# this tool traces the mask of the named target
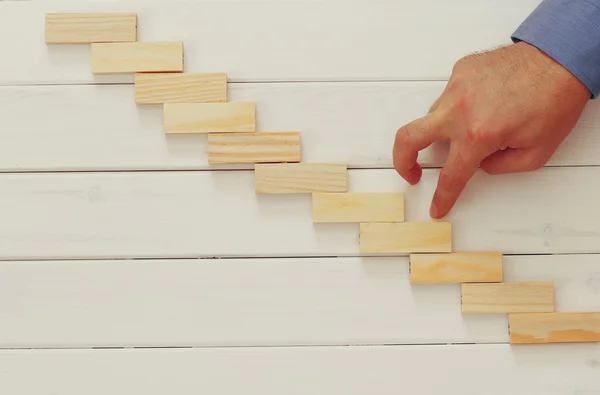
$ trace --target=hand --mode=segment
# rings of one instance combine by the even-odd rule
[[[431,108],[427,115],[400,128],[396,135],[393,154],[395,170],[412,186],[421,179],[422,169],[417,162],[418,153],[439,139],[451,142],[447,160],[440,174],[430,210],[431,218],[443,218],[452,208],[479,166],[487,173],[492,174],[531,171],[543,166],[574,127],[590,97],[590,91],[566,69],[536,48],[523,42],[484,53],[467,56],[457,62],[444,91]]]

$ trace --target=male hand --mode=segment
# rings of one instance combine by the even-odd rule
[[[422,169],[417,162],[418,152],[438,140],[450,141],[450,148],[447,160],[441,172],[430,209],[431,218],[443,218],[451,209],[479,166],[487,173],[492,174],[531,171],[543,166],[574,127],[590,97],[590,91],[566,69],[536,48],[524,42],[519,43],[481,54],[470,55],[457,62],[444,91],[431,108],[427,115],[400,128],[396,135],[393,154],[395,170],[412,186],[421,179]]]

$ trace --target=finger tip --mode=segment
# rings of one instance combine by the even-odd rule
[[[416,175],[411,172],[401,175],[402,177],[408,184],[413,185],[417,184],[420,180],[420,176],[418,175]]]
[[[420,180],[422,176],[422,170],[420,166],[416,165],[409,171],[408,175],[407,180],[411,185],[413,185],[417,184]]]
[[[432,203],[432,204],[429,211],[430,217],[434,219],[439,219],[439,210],[436,204],[434,203]]]
[[[434,213],[431,213],[430,211],[430,217],[434,220],[438,220],[443,219],[444,216],[437,213],[438,212]]]
[[[442,219],[447,215],[449,210],[443,208],[438,205],[440,204],[433,202],[430,208],[430,217],[437,220]]]

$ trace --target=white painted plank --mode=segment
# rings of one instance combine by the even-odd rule
[[[162,107],[158,105],[135,105],[132,85],[112,86],[68,86],[0,87],[0,142],[0,171],[111,170],[208,169],[208,165],[206,135],[164,135]],[[307,83],[229,84],[230,101],[248,101],[257,103],[257,131],[300,131],[303,147],[303,161],[312,162],[330,161],[348,163],[350,167],[392,167],[392,150],[396,129],[424,114],[445,86],[442,82],[378,82],[372,83]],[[551,159],[549,165],[600,165],[600,102],[590,102],[577,127]],[[446,158],[446,145],[437,144],[420,154],[419,161],[426,166],[441,166]],[[237,165],[226,168],[253,168],[249,166]]]
[[[408,274],[408,260],[404,258],[340,258],[274,259],[152,261],[40,262],[0,262],[0,347],[27,347],[156,346],[176,345],[181,346],[374,344],[508,341],[507,318],[460,317],[460,289],[456,286],[410,288]]]
[[[387,258],[333,258],[91,261],[1,262],[0,270],[0,348],[92,347],[235,346],[386,344],[419,344],[508,342],[507,315],[469,316],[461,315],[460,285],[410,285],[407,257]],[[555,281],[557,311],[600,311],[600,273],[597,255],[559,255],[555,256],[508,256],[503,258],[507,281]]]
[[[600,345],[572,345],[532,346],[484,345],[291,348],[165,349],[130,350],[9,350],[0,352],[0,392],[13,395],[59,394],[64,395],[120,395],[131,394],[160,395],[169,394],[188,395],[206,393],[217,395],[314,394],[343,395],[396,395],[400,393],[415,395],[445,394],[450,395],[480,395],[483,388],[486,395],[594,395],[600,393]]]
[[[276,0],[237,1],[199,0],[173,0],[168,2],[152,0],[128,0],[116,2],[67,0],[69,1],[0,2],[0,46],[3,60],[0,64],[0,85],[30,84],[80,83],[132,81],[132,75],[94,77],[91,72],[89,46],[47,46],[44,42],[44,12],[134,12],[138,14],[138,41],[184,41],[186,70],[200,72],[227,72],[230,81],[351,80],[424,79],[447,79],[455,61],[466,54],[510,43],[510,35],[537,5],[540,0],[505,0],[500,8],[495,0],[460,0],[449,2],[434,0],[359,0],[349,3],[339,0],[284,1]]]
[[[0,193],[3,203],[0,209],[0,259],[148,257],[357,255],[359,251],[359,230],[357,224],[312,224],[310,194],[256,196],[253,185],[253,171],[221,171],[217,172],[48,173],[0,174]],[[455,251],[498,251],[504,253],[565,253],[600,252],[600,214],[596,209],[600,196],[600,188],[594,180],[600,179],[600,168],[547,168],[534,172],[491,177],[480,172],[475,176],[451,214],[444,219],[453,225],[453,247]],[[392,170],[349,170],[349,192],[405,192],[406,221],[428,221],[430,203],[438,178],[439,170],[426,170],[420,184],[411,188]]]

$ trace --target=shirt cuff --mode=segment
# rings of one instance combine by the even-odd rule
[[[600,0],[544,0],[517,29],[510,38],[515,42],[524,41],[538,48],[556,61],[568,70],[584,84],[590,91],[592,100],[600,94]]]

